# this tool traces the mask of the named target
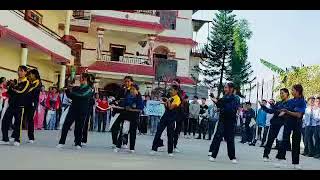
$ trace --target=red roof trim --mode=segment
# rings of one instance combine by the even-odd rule
[[[107,23],[118,25],[135,27],[140,28],[154,30],[158,32],[162,32],[164,29],[162,25],[158,23],[147,22],[141,21],[124,19],[120,18],[109,17],[105,16],[93,15],[92,17],[92,21],[98,22]]]
[[[175,37],[161,36],[157,36],[155,40],[156,41],[161,42],[174,43],[179,44],[183,44],[195,46],[197,45],[197,42],[196,42],[190,38],[181,38]]]
[[[133,74],[149,76],[154,76],[155,74],[153,67],[151,66],[138,65],[119,63],[114,62],[98,61],[94,62],[96,63],[91,64],[88,68],[88,70],[100,71],[111,72],[120,73]]]
[[[42,46],[28,38],[9,29],[0,25],[0,28],[4,28],[7,32],[7,34],[9,34],[13,37],[19,41],[20,41],[35,48],[48,54],[58,63],[69,63],[70,61],[62,56],[57,54]]]
[[[191,85],[195,85],[195,82],[192,78],[188,77],[182,77],[178,76],[176,77],[180,80],[181,84]]]

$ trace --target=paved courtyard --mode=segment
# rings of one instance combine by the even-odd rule
[[[144,170],[202,170],[200,169],[210,170],[276,170],[271,162],[267,163],[262,161],[262,156],[263,148],[257,147],[251,147],[238,143],[238,138],[236,141],[236,153],[239,163],[232,165],[227,156],[226,147],[225,143],[221,144],[220,152],[217,158],[217,162],[212,163],[208,161],[207,153],[210,141],[205,140],[187,139],[181,138],[179,142],[179,147],[183,152],[176,154],[174,158],[168,157],[166,152],[161,152],[156,156],[150,156],[149,153],[153,137],[145,135],[141,136],[137,136],[136,153],[131,155],[125,151],[117,153],[114,153],[111,148],[111,133],[101,133],[89,132],[88,146],[80,150],[76,150],[73,146],[73,132],[70,130],[66,145],[63,149],[55,148],[61,131],[36,131],[36,142],[33,144],[26,144],[27,139],[26,132],[23,132],[23,141],[20,147],[8,146],[4,145],[0,146],[0,169],[86,169],[115,170],[123,169]],[[302,165],[304,169],[311,169],[320,170],[320,160],[312,158],[308,158],[301,156]],[[291,151],[286,155],[291,163]],[[275,157],[275,151],[272,151],[271,157]]]

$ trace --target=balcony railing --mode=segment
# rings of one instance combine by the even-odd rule
[[[133,13],[137,13],[150,15],[155,16],[159,16],[159,13],[157,13],[157,10],[117,10],[119,11]]]
[[[27,21],[34,26],[38,28],[45,33],[50,36],[59,41],[61,40],[61,36],[57,34],[57,33],[45,26],[41,23],[37,23],[37,22],[33,20],[28,17],[27,16],[25,12],[21,10],[10,10],[10,11],[18,16],[22,19]]]
[[[75,19],[90,20],[91,18],[91,11],[89,10],[73,10],[73,18]]]
[[[128,64],[141,65],[153,66],[152,65],[152,61],[151,63],[147,57],[137,56],[121,56],[120,55],[119,60],[113,60],[109,54],[102,54],[102,61],[112,62]]]
[[[205,57],[205,54],[203,54],[205,48],[207,44],[205,43],[199,43],[191,49],[191,55],[196,56],[201,56]]]

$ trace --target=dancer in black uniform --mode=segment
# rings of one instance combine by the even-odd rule
[[[30,87],[28,91],[27,96],[26,102],[27,104],[25,110],[25,115],[28,131],[28,133],[29,143],[33,144],[35,139],[34,136],[34,115],[35,111],[38,106],[39,96],[41,89],[42,85],[41,83],[41,79],[38,70],[34,69],[33,69],[28,72],[28,79],[30,83]]]
[[[19,66],[18,71],[18,76],[19,78],[16,84],[12,83],[8,84],[8,93],[10,97],[9,100],[9,106],[6,112],[2,121],[2,140],[0,144],[5,144],[5,145],[9,144],[9,141],[8,132],[11,125],[12,120],[13,116],[15,118],[13,132],[12,136],[14,139],[14,145],[16,146],[20,146],[22,130],[22,121],[25,113],[26,99],[27,94],[29,86],[29,82],[26,77],[27,71],[27,67],[25,66]]]
[[[236,120],[238,108],[240,107],[240,102],[238,98],[234,95],[234,87],[233,83],[227,83],[224,88],[224,95],[221,99],[217,100],[218,99],[212,98],[212,99],[216,104],[220,111],[220,115],[218,123],[216,132],[214,135],[213,140],[211,144],[209,152],[213,152],[209,160],[210,161],[214,162],[219,150],[223,136],[227,143],[228,154],[229,158],[232,162],[233,163],[237,163],[236,157],[235,154],[235,150],[234,137]]]
[[[66,90],[66,94],[72,101],[72,103],[70,107],[69,112],[63,125],[62,130],[61,136],[58,146],[57,144],[57,148],[62,148],[65,143],[68,131],[73,123],[74,121],[75,123],[75,127],[74,131],[75,139],[75,145],[77,149],[81,149],[81,142],[84,124],[86,118],[88,113],[88,110],[90,99],[93,95],[93,91],[92,88],[94,81],[94,77],[91,75],[86,73],[82,73],[80,79],[80,83],[81,85],[76,87],[70,88]]]

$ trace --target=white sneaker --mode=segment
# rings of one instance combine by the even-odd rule
[[[263,159],[264,162],[270,162],[270,159],[265,157]]]
[[[11,143],[7,141],[8,142],[4,141],[0,141],[0,145],[9,145]]]
[[[209,159],[210,162],[215,162],[217,160],[215,158],[211,157]]]
[[[34,142],[34,140],[29,140],[28,143],[33,144]]]
[[[302,170],[302,166],[298,165],[300,164],[295,164],[294,163],[293,168],[297,170]]]
[[[82,147],[78,145],[76,147],[77,150],[80,150]]]
[[[115,147],[117,146],[113,144],[111,147],[113,149],[117,148]]]
[[[148,153],[153,156],[156,155],[157,155],[157,151],[153,151],[153,150]]]
[[[9,139],[10,142],[14,142],[15,139],[13,138],[9,138]]]
[[[160,152],[164,152],[165,151],[165,147],[163,146],[161,147],[159,147],[158,150]]]
[[[173,152],[178,153],[182,152],[177,148],[174,148]]]
[[[87,146],[87,144],[85,143],[81,143],[82,146]]]
[[[275,164],[274,162],[274,166],[277,168],[286,168],[287,167],[286,160],[279,160],[279,158]]]
[[[173,153],[169,153],[168,156],[170,157],[174,157],[174,154]]]
[[[120,148],[115,148],[114,151],[116,153],[118,153],[120,150]]]
[[[212,156],[212,152],[210,152],[209,151],[208,156]]]
[[[128,149],[128,146],[127,145],[123,145],[122,148],[124,149]]]
[[[13,144],[13,145],[17,147],[20,146],[20,143],[15,141]]]
[[[135,153],[135,150],[129,150],[130,153]]]
[[[235,159],[234,158],[231,162],[233,163],[231,164],[237,164],[239,162]]]
[[[63,144],[59,144],[55,147],[59,149],[63,148],[64,145]]]

